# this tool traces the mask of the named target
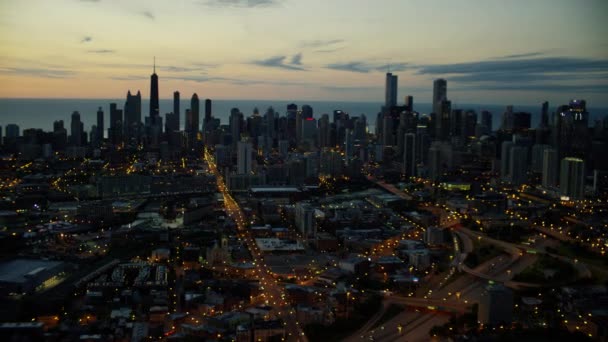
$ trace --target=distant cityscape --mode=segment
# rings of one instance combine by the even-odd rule
[[[150,339],[172,341],[374,341],[608,340],[608,158],[608,116],[591,118],[584,99],[566,99],[555,107],[539,100],[540,118],[534,127],[531,113],[507,105],[502,113],[457,108],[448,98],[448,79],[433,80],[431,113],[418,113],[413,95],[398,100],[398,74],[386,73],[384,104],[373,113],[350,113],[341,109],[319,114],[311,105],[290,103],[284,108],[255,108],[250,116],[233,107],[225,123],[213,112],[213,100],[191,94],[189,108],[182,108],[182,93],[173,92],[173,111],[161,116],[159,95],[162,79],[154,68],[150,81],[149,110],[142,119],[142,92],[128,90],[125,103],[100,104],[95,123],[88,132],[76,107],[69,122],[54,120],[52,132],[2,121],[0,133],[0,334],[8,341],[141,341]],[[372,130],[367,115],[374,118]]]

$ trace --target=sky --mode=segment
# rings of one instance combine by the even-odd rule
[[[608,106],[608,0],[458,0],[182,0],[166,1],[136,0],[0,0],[0,98],[114,98],[124,96],[128,90],[141,90],[144,97],[149,97],[149,80],[155,56],[161,98],[170,98],[176,89],[185,96],[195,92],[202,98],[239,99],[361,101],[383,101],[384,75],[388,70],[399,76],[399,99],[412,94],[416,102],[431,103],[433,79],[444,78],[448,81],[448,97],[455,103],[504,104],[537,104],[546,100],[555,103],[565,103],[571,98],[585,98],[590,106]]]

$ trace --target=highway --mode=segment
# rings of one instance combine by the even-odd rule
[[[226,186],[222,176],[219,172],[213,158],[207,149],[205,151],[204,158],[208,165],[211,172],[216,176],[218,191],[222,194],[226,211],[236,224],[239,232],[239,238],[242,239],[252,255],[253,263],[256,267],[255,274],[260,284],[263,296],[267,304],[277,309],[277,315],[284,321],[287,341],[298,341],[307,342],[308,340],[299,323],[296,318],[295,312],[285,299],[286,297],[283,288],[273,276],[269,268],[264,261],[263,255],[259,249],[252,236],[251,232],[247,227],[247,220],[241,208],[236,200],[231,195]]]

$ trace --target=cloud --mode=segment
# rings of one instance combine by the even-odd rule
[[[291,60],[291,64],[294,65],[302,65],[302,61],[301,63],[302,57],[302,53],[297,53],[299,54],[294,55]]]
[[[499,73],[503,72],[518,73],[568,73],[608,71],[608,59],[594,59],[567,57],[547,57],[543,58],[521,59],[488,60],[472,62],[449,64],[428,65],[419,67],[418,74],[430,74],[434,75],[443,74],[464,74]]]
[[[559,84],[494,84],[490,85],[486,84],[479,84],[481,85],[459,86],[457,90],[460,91],[477,91],[481,90],[500,91],[530,91],[553,92],[576,93],[604,93],[608,92],[608,84],[579,84],[575,85]]]
[[[142,15],[147,18],[151,20],[155,20],[155,16],[151,11],[147,10],[146,11],[142,11],[141,14]]]
[[[110,77],[110,79],[122,81],[141,80],[147,79],[149,77],[132,75],[128,75],[126,76],[116,76]]]
[[[18,75],[39,77],[50,78],[70,78],[76,74],[74,71],[63,69],[35,68],[19,67],[4,67],[0,69],[0,73],[7,74],[11,74]]]
[[[298,65],[286,64],[285,61],[288,57],[283,55],[284,56],[276,56],[265,59],[251,62],[252,64],[265,67],[279,68],[289,70],[305,71],[306,69]],[[294,58],[298,61],[297,55],[292,57],[292,63]],[[301,53],[299,59],[301,61]]]
[[[390,69],[392,71],[402,71],[408,68],[408,64],[406,63],[383,64],[379,64],[371,62],[363,61],[350,61],[352,62],[337,63],[329,64],[324,67],[334,70],[345,71],[360,73],[368,73],[372,71],[385,71]]]
[[[221,7],[244,8],[255,8],[272,7],[280,5],[282,1],[278,0],[209,0],[202,2],[202,4],[210,7],[223,8]]]
[[[104,54],[109,54],[116,53],[116,50],[108,49],[97,49],[95,50],[90,50],[86,51],[89,53]]]
[[[81,39],[80,43],[87,43],[92,41],[94,39],[90,36],[85,36]]]
[[[187,72],[200,71],[202,67],[191,67],[171,66],[157,66],[160,70],[170,72]]]
[[[300,44],[301,47],[308,48],[316,48],[325,47],[337,44],[343,43],[346,41],[343,39],[333,39],[329,40],[314,40],[302,41]]]
[[[309,86],[312,84],[295,81],[277,80],[265,80],[245,79],[225,77],[220,76],[198,75],[181,75],[179,76],[171,76],[163,77],[163,79],[169,79],[185,81],[190,81],[202,83],[207,82],[214,82],[229,83],[239,85],[272,85],[295,86]]]
[[[544,53],[546,52],[539,51],[537,52],[524,53],[518,54],[514,54],[501,57],[498,59],[514,59],[528,57],[534,57],[542,55],[546,54]]]
[[[81,2],[88,2],[92,3],[96,2],[100,2],[100,0],[78,0]]]
[[[336,47],[338,48],[326,49],[315,50],[312,52],[319,53],[330,53],[344,49],[344,47]]]

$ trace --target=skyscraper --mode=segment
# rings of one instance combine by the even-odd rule
[[[584,199],[585,175],[585,169],[584,160],[577,158],[567,157],[561,160],[560,185],[560,194],[571,199]]]
[[[248,141],[237,141],[237,174],[249,174],[252,170],[252,144]]]
[[[199,99],[196,93],[195,92],[192,96],[191,101],[191,109],[192,121],[191,126],[192,124],[191,130],[194,132],[198,132],[200,129],[199,123],[200,121]]]
[[[528,157],[528,149],[524,146],[512,146],[509,153],[509,180],[512,184],[519,185],[523,184],[527,181]]]
[[[412,111],[414,110],[413,105],[414,107],[414,101],[413,96],[409,95],[405,97],[405,105],[407,108],[407,110]]]
[[[84,129],[83,124],[80,119],[80,114],[77,110],[72,113],[71,120],[70,143],[75,146],[79,146],[83,145],[83,139]]]
[[[173,112],[174,116],[172,117],[173,121],[177,123],[177,129],[175,130],[179,130],[180,124],[180,95],[179,91],[175,91],[173,95]]]
[[[433,83],[433,112],[440,116],[441,112],[440,107],[442,101],[447,100],[447,83],[445,79],[436,79]]]
[[[403,171],[406,177],[412,177],[416,176],[416,133],[406,133],[404,137],[404,144],[403,167]]]
[[[554,149],[546,148],[543,153],[542,176],[542,183],[543,187],[552,187],[556,186],[557,182],[557,151]]]
[[[156,73],[155,62],[154,62],[153,74],[151,75],[150,98],[150,111],[149,115],[154,123],[155,123],[159,115],[159,96],[158,81],[158,77]]]
[[[141,137],[141,94],[139,90],[136,95],[132,95],[130,91],[128,91],[126,100],[124,108],[124,127],[126,135],[128,141],[132,143],[138,143]]]
[[[102,141],[104,136],[104,113],[101,106],[100,108],[99,106],[97,113],[97,125],[96,127],[97,131],[96,131],[98,143]]]
[[[117,109],[117,103],[110,103],[110,126],[108,134],[110,141],[114,144],[118,144],[122,142],[123,124],[123,114],[122,110]]]
[[[211,121],[212,117],[212,100],[210,99],[206,99],[205,102],[205,113],[203,125],[205,130],[208,130],[208,127],[207,127]]]
[[[487,133],[491,133],[493,129],[493,122],[492,113],[488,111],[484,110],[481,114],[481,123],[487,131]]]
[[[398,80],[398,76],[393,74],[389,72],[386,74],[385,97],[385,106],[387,109],[391,107],[396,106],[397,100]]]

